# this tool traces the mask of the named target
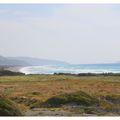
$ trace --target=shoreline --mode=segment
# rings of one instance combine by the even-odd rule
[[[32,67],[30,66],[3,66],[2,65],[1,70],[6,70],[14,72],[18,72],[23,73],[26,75],[32,74],[33,75],[42,75],[40,74],[47,75],[60,75],[75,76],[96,76],[100,75],[107,76],[120,76],[120,72],[114,73],[116,72],[105,72],[97,73],[91,72],[83,73],[85,72],[81,73],[73,73],[59,72],[55,72],[51,74],[52,73],[30,73],[28,70],[27,72],[27,68]]]

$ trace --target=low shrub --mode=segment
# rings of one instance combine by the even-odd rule
[[[115,104],[120,104],[120,95],[108,95],[104,98],[107,100]]]
[[[16,105],[15,103],[8,99],[3,97],[0,97],[0,116],[21,116],[22,114],[22,113]]]
[[[66,104],[73,103],[79,105],[85,106],[96,105],[98,102],[99,101],[95,98],[82,91],[78,91],[80,92],[71,93],[67,93],[56,96],[53,97],[47,100],[44,104],[51,107],[51,106],[55,107],[56,106],[60,106]]]

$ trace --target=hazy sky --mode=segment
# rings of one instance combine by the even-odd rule
[[[114,5],[116,4],[111,5],[95,4],[94,5],[90,4],[76,4],[72,5],[68,4],[54,4],[49,4],[43,5],[45,4],[23,5],[7,5],[1,4],[0,7],[0,55],[7,56],[28,56],[42,58],[53,59],[65,61],[72,63],[96,63],[120,61],[120,5]]]

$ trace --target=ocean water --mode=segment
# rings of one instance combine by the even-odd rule
[[[26,74],[47,74],[62,73],[71,73],[75,74],[82,73],[120,73],[120,64],[85,64],[73,65],[69,64],[71,65],[51,65],[35,66],[30,66],[22,68],[20,71]]]

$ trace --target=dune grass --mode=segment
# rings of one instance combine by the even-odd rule
[[[46,105],[54,107],[57,106],[62,106],[60,105],[75,103],[73,104],[80,105],[89,106],[94,105],[98,103],[98,100],[95,98],[82,91],[78,91],[78,92],[69,93],[65,93],[60,95],[55,96],[47,100],[44,104],[48,104]]]
[[[18,108],[16,104],[7,98],[3,97],[0,97],[0,116],[22,116],[23,115],[19,108]]]
[[[24,105],[26,109],[37,107],[41,107],[42,102],[43,103],[50,103],[50,101],[54,102],[54,104],[50,104],[53,105],[55,104],[55,100],[57,99],[57,102],[61,105],[66,103],[70,103],[70,101],[72,101],[78,104],[77,100],[78,101],[83,100],[83,105],[85,101],[87,105],[87,100],[95,103],[94,98],[98,100],[100,99],[102,100],[103,99],[105,101],[101,101],[99,105],[100,107],[108,110],[114,107],[115,109],[120,106],[119,102],[120,98],[119,96],[120,94],[120,76],[86,76],[58,75],[22,75],[18,76],[1,76],[0,79],[0,93],[22,106]],[[89,111],[94,108],[85,107],[85,109],[77,110],[78,111]],[[83,94],[78,91],[82,91],[84,94],[81,100],[81,94]],[[89,95],[86,98],[85,95]]]

